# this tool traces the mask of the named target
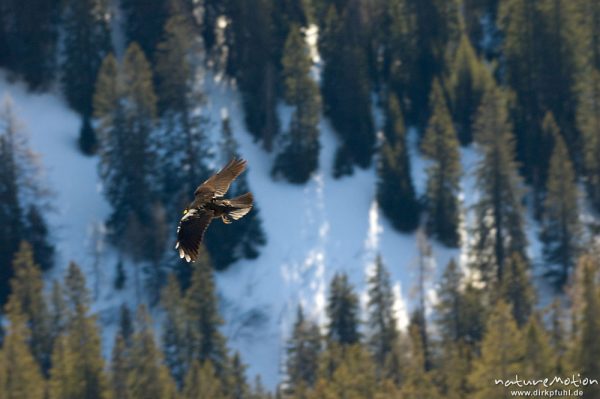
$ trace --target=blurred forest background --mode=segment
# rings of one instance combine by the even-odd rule
[[[72,262],[64,279],[44,291],[42,273],[54,267],[52,233],[44,216],[53,199],[36,176],[36,164],[9,100],[0,110],[0,295],[4,316],[0,370],[0,398],[114,399],[413,398],[506,398],[506,388],[492,384],[493,378],[572,376],[600,378],[600,260],[598,253],[600,198],[600,3],[596,0],[119,0],[2,0],[0,7],[0,65],[11,79],[22,79],[33,92],[58,89],[81,118],[79,150],[100,160],[99,176],[112,211],[107,223],[111,243],[121,255],[146,265],[134,282],[150,299],[147,304],[165,311],[161,335],[155,333],[145,305],[134,311],[124,307],[110,359],[102,358],[100,326],[90,309],[90,294],[79,266]],[[261,225],[262,205],[230,229],[215,223],[207,232],[205,256],[191,267],[176,260],[171,248],[172,231],[196,186],[226,160],[239,154],[227,116],[223,118],[218,147],[205,135],[206,122],[198,110],[206,99],[197,76],[210,73],[235,82],[242,95],[246,128],[273,158],[272,178],[303,186],[320,167],[340,179],[376,165],[378,204],[385,216],[399,232],[412,233],[422,228],[430,239],[452,248],[469,243],[468,265],[448,264],[439,285],[436,306],[428,313],[421,301],[412,311],[407,331],[398,329],[387,266],[379,258],[370,280],[367,312],[361,312],[358,295],[343,273],[336,274],[329,287],[326,325],[318,325],[299,308],[287,348],[283,379],[273,393],[245,374],[245,360],[230,350],[222,332],[213,274],[244,258],[257,258],[269,238]],[[461,151],[473,147],[482,156],[474,174],[478,189],[473,227],[461,235]],[[530,219],[539,226],[544,275],[556,298],[550,306],[538,307],[527,248],[526,225]],[[409,126],[417,129],[420,155],[427,159],[426,196],[416,195],[406,137]],[[333,165],[319,165],[319,120],[327,117],[340,139]],[[291,111],[290,128],[283,128],[276,108],[282,101]],[[115,290],[127,283],[121,263],[116,264]],[[242,175],[232,195],[252,189]],[[600,398],[599,385],[585,388],[587,398]],[[384,121],[381,133],[376,126],[376,114]],[[319,39],[310,45],[310,32]]]

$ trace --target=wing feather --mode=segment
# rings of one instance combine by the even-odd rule
[[[228,190],[232,182],[245,170],[247,161],[240,159],[233,159],[217,173],[209,178],[196,189],[194,195],[204,201],[212,198],[224,196]]]
[[[200,245],[203,240],[205,232],[212,220],[214,214],[213,211],[192,209],[185,215],[181,218],[177,231],[177,240],[176,249],[178,249],[180,257],[185,258],[187,262],[195,261],[199,253]]]

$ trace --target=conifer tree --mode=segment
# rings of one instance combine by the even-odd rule
[[[126,51],[122,65],[119,65],[112,55],[106,56],[99,74],[94,99],[95,115],[99,122],[100,156],[100,175],[106,186],[106,195],[113,208],[108,223],[115,241],[122,239],[135,220],[151,221],[154,194],[151,179],[154,169],[155,157],[152,133],[155,126],[156,102],[152,81],[152,71],[140,47],[134,43]],[[143,229],[135,229],[141,241],[147,241],[151,239],[152,228],[145,224]],[[133,244],[131,252],[138,250]],[[150,252],[142,250],[142,255]]]
[[[213,224],[206,234],[205,243],[215,269],[222,270],[239,259],[256,259],[260,253],[261,247],[266,244],[266,236],[262,224],[261,215],[259,205],[255,199],[252,211],[243,218],[237,221],[234,229],[224,224]],[[220,145],[221,153],[221,163],[225,164],[234,158],[240,158],[238,146],[231,130],[230,120],[226,117],[222,121],[222,137]],[[235,180],[230,187],[229,194],[233,197],[252,191],[247,179],[247,173],[244,173]]]
[[[538,379],[542,376],[552,375],[555,370],[555,356],[551,347],[549,337],[538,315],[534,313],[524,327],[523,335],[524,341],[524,345],[523,368],[522,372],[525,378]],[[542,384],[537,387],[542,389]]]
[[[327,306],[327,315],[329,320],[327,328],[327,336],[330,341],[338,343],[342,345],[349,345],[358,343],[360,339],[360,335],[358,331],[359,318],[358,299],[353,289],[348,280],[348,276],[345,274],[336,273],[331,281]]]
[[[528,266],[521,256],[517,253],[513,253],[505,263],[503,278],[499,291],[504,301],[511,306],[513,316],[518,326],[522,327],[528,320],[535,304],[535,291],[530,280],[528,272]]]
[[[587,189],[591,202],[595,209],[600,211],[600,160],[597,155],[600,150],[600,135],[599,131],[600,121],[600,69],[593,68],[581,78],[581,88],[579,92],[579,97],[577,113],[577,127],[581,131],[583,140],[582,154],[586,181],[585,179]]]
[[[550,169],[550,160],[557,140],[562,140],[562,135],[554,117],[551,112],[547,112],[544,117],[538,143],[536,144],[539,150],[540,154],[537,167],[532,172],[531,180],[533,188],[534,215],[538,220],[542,218],[544,200],[547,194],[547,182]]]
[[[474,230],[475,239],[471,246],[474,257],[473,265],[480,270],[486,281],[502,281],[504,264],[510,254],[517,253],[526,261],[525,251],[527,243],[524,231],[523,211],[521,201],[521,183],[514,158],[514,144],[511,127],[508,119],[505,93],[497,88],[492,88],[486,94],[476,119],[474,131],[475,138],[483,153],[483,159],[477,167],[476,174],[477,185],[481,191],[479,199],[475,206],[477,224]]]
[[[202,399],[207,398],[222,399],[226,398],[222,394],[222,388],[219,380],[215,374],[215,370],[210,361],[206,361],[202,366],[196,359],[192,364],[190,369],[186,377],[181,399]]]
[[[98,144],[98,139],[95,131],[92,125],[90,116],[85,116],[82,121],[82,123],[79,134],[78,143],[80,149],[84,154],[88,155],[95,154],[97,150]]]
[[[397,326],[397,321],[394,311],[394,296],[392,291],[389,273],[384,265],[380,255],[378,255],[376,259],[374,274],[369,279],[369,288],[368,292],[369,296],[368,306],[369,312],[368,320],[369,330],[368,346],[374,357],[376,366],[380,372],[389,361],[390,356],[395,356],[394,350],[399,336]]]
[[[20,316],[20,320],[30,331],[25,341],[29,344],[30,351],[37,363],[37,367],[44,372],[47,372],[50,366],[50,357],[52,350],[52,335],[50,315],[43,294],[43,281],[39,266],[34,263],[32,248],[28,243],[23,242],[12,264],[15,274],[11,282],[11,296],[7,305],[8,309],[18,309]]]
[[[246,377],[246,370],[247,366],[243,364],[239,352],[235,352],[231,360],[231,376],[229,380],[229,386],[228,390],[232,399],[245,399],[249,397],[249,388]]]
[[[323,72],[321,89],[324,103],[324,110],[342,141],[341,147],[337,150],[334,167],[334,176],[339,177],[351,173],[354,165],[364,168],[370,166],[375,142],[374,124],[371,111],[370,85],[368,71],[368,63],[365,42],[361,29],[360,4],[352,1],[343,11],[331,7],[328,13],[322,40],[320,44],[321,54],[325,63]]]
[[[439,397],[436,387],[432,382],[432,377],[427,366],[427,356],[423,343],[421,326],[413,321],[409,327],[410,342],[411,344],[407,370],[405,379],[401,390],[403,398],[416,399],[425,397],[434,399]]]
[[[580,73],[588,74],[595,69],[600,69],[600,4],[592,0],[580,0],[575,3],[576,20],[578,25],[574,33],[576,39],[580,44],[577,48],[578,52],[577,57],[577,62],[579,63]],[[582,79],[584,76],[578,76],[577,79]]]
[[[109,383],[111,395],[115,398],[128,399],[128,393],[127,389],[129,366],[129,351],[125,340],[119,332],[115,338],[115,342],[112,353],[110,376]]]
[[[49,242],[50,233],[47,224],[38,207],[33,205],[30,205],[26,215],[26,222],[24,234],[27,241],[31,244],[35,263],[38,264],[42,271],[48,270],[53,266],[55,249],[53,245]]]
[[[305,318],[303,310],[299,305],[291,337],[288,342],[287,347],[286,372],[288,381],[287,382],[288,387],[287,392],[292,395],[300,396],[308,388],[314,386],[317,380],[318,362],[321,349],[321,337],[319,329],[316,324]]]
[[[183,305],[181,288],[175,276],[169,275],[167,285],[164,287],[161,299],[161,304],[165,311],[165,320],[162,335],[162,349],[165,359],[165,363],[169,369],[176,383],[180,388],[183,384],[185,376],[191,364],[192,354],[188,350],[188,346],[186,340],[186,316]]]
[[[10,323],[7,334],[4,338],[2,349],[0,352],[0,397],[8,399],[19,399],[23,398],[40,399],[44,399],[44,380],[38,366],[29,349],[26,341],[30,333],[18,304],[7,309]]]
[[[280,140],[282,148],[275,161],[273,168],[273,175],[282,174],[289,182],[300,184],[306,182],[318,167],[319,146],[319,131],[318,126],[320,115],[320,98],[318,86],[311,76],[311,69],[312,63],[308,47],[299,26],[292,25],[286,41],[281,63],[283,67],[284,97],[287,103],[294,108],[288,131],[281,136]]]
[[[422,150],[425,155],[434,162],[428,167],[427,196],[426,202],[427,218],[427,232],[448,246],[453,247],[459,245],[460,238],[458,231],[460,203],[458,199],[459,183],[461,171],[459,145],[449,112],[446,105],[440,81],[434,81],[430,101],[432,108],[432,114],[422,144]]]
[[[132,339],[129,366],[129,374],[127,378],[127,399],[174,399],[176,394],[176,389],[167,369],[163,364],[162,356],[158,347],[156,346],[149,316],[144,306],[140,306],[137,317],[137,329]]]
[[[522,370],[522,362],[524,350],[524,346],[521,333],[517,326],[511,313],[510,306],[502,300],[498,299],[486,324],[485,335],[481,344],[481,356],[474,360],[472,373],[468,376],[472,389],[471,398],[478,399],[504,398],[506,394],[506,388],[502,385],[493,384],[494,379],[508,380],[512,378]]]
[[[547,194],[544,204],[543,220],[541,238],[544,243],[544,257],[548,263],[558,265],[561,269],[555,272],[558,285],[561,286],[567,281],[581,249],[582,229],[579,218],[578,191],[575,172],[565,144],[560,136],[555,139],[556,142],[550,163],[546,188]],[[554,272],[549,269],[549,273]]]
[[[149,2],[142,2],[135,0],[122,0],[121,7],[124,13],[124,28],[126,35],[128,45],[137,41],[146,58],[154,60],[154,52],[163,32],[163,28],[168,17],[169,8],[168,7],[169,0],[160,0]]]
[[[478,108],[481,103],[486,86],[490,84],[491,75],[477,55],[466,33],[462,33],[460,43],[456,52],[449,79],[450,105],[452,115],[456,128],[459,140],[462,145],[469,145],[473,139],[472,127]]]
[[[95,83],[102,61],[112,50],[109,21],[109,3],[105,0],[67,0],[64,5],[65,9],[62,20],[64,32],[64,42],[63,59],[61,67],[62,73],[61,78],[66,99],[70,106],[85,118],[91,117],[93,110],[93,97]]]
[[[390,220],[393,226],[400,231],[410,232],[415,230],[419,222],[420,207],[417,200],[411,174],[411,165],[408,150],[404,122],[397,97],[392,94],[388,99],[386,110],[384,131],[385,135],[385,140],[380,148],[380,158],[378,168],[377,198],[383,212]]]
[[[468,376],[472,369],[472,359],[474,355],[474,351],[472,347],[462,341],[457,342],[446,342],[442,343],[441,353],[438,366],[441,380],[440,394],[445,398],[450,399],[460,399],[468,396],[469,390]]]

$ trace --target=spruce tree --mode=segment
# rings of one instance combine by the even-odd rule
[[[229,386],[228,390],[232,399],[245,399],[249,397],[249,388],[246,377],[246,370],[247,366],[242,362],[239,352],[235,352],[231,360],[231,375],[229,381]]]
[[[7,306],[7,310],[16,309],[20,313],[20,319],[30,331],[25,341],[29,344],[30,351],[37,363],[37,367],[45,373],[50,369],[50,357],[52,350],[52,335],[50,314],[43,295],[43,284],[42,275],[38,265],[34,263],[32,247],[28,243],[23,242],[12,264],[15,273],[11,283],[11,293]]]
[[[408,150],[404,122],[397,97],[392,94],[388,98],[386,110],[384,131],[385,135],[385,140],[380,148],[380,158],[378,168],[377,197],[378,203],[383,212],[395,228],[404,232],[411,232],[415,230],[419,222],[420,209],[411,175],[411,165]]]
[[[351,345],[359,342],[360,336],[358,329],[359,319],[358,299],[354,291],[348,280],[348,276],[345,274],[336,273],[331,281],[327,306],[327,314],[329,321],[327,327],[327,336],[330,341],[338,343],[342,345]]]
[[[513,253],[505,263],[503,279],[499,290],[500,294],[504,301],[510,305],[514,319],[519,327],[523,327],[529,318],[535,304],[535,291],[528,273],[528,265],[518,253]]]
[[[10,323],[7,334],[4,338],[2,349],[0,352],[0,397],[8,399],[19,399],[23,398],[40,399],[44,399],[45,383],[39,367],[31,353],[26,342],[31,330],[25,325],[25,319],[20,310],[18,304],[7,308]]]
[[[165,320],[162,333],[162,349],[165,359],[165,363],[169,369],[176,383],[180,388],[183,384],[185,376],[191,364],[193,354],[188,351],[188,344],[186,334],[186,315],[184,312],[181,288],[175,276],[169,275],[167,285],[164,287],[161,299],[161,304],[165,311]]]
[[[522,362],[524,351],[524,346],[521,332],[518,328],[511,313],[510,306],[502,300],[498,299],[487,322],[485,335],[481,344],[481,355],[473,362],[473,370],[469,377],[472,392],[471,397],[476,399],[505,398],[507,389],[502,385],[493,384],[494,379],[508,380],[512,378],[522,370]]]
[[[186,377],[181,399],[201,399],[205,398],[224,399],[220,382],[215,374],[215,370],[210,361],[205,362],[201,365],[196,359],[192,364],[190,369]]]
[[[405,380],[401,388],[402,396],[411,399],[416,399],[425,397],[434,399],[440,397],[432,380],[432,376],[427,367],[427,355],[424,345],[423,347],[422,327],[413,320],[409,326],[409,336],[411,345],[409,354],[407,370]]]
[[[427,174],[428,175],[426,201],[427,219],[427,232],[448,246],[454,247],[459,245],[460,239],[458,230],[460,205],[458,195],[461,171],[459,145],[449,112],[445,102],[443,91],[439,81],[434,81],[430,101],[433,110],[422,143],[422,150],[425,156],[432,160],[432,165],[428,167]]]
[[[311,70],[312,62],[307,44],[299,26],[292,25],[286,41],[282,59],[284,88],[284,97],[287,103],[294,108],[289,127],[287,132],[280,137],[281,151],[278,155],[273,166],[273,175],[282,174],[288,181],[298,184],[305,183],[318,168],[319,146],[319,130],[318,126],[320,115],[320,98],[318,86],[311,76]]]
[[[561,269],[557,270],[548,269],[548,273],[555,274],[557,284],[561,286],[567,281],[581,249],[582,231],[579,212],[578,197],[578,189],[575,172],[565,144],[560,136],[555,139],[556,142],[550,163],[546,188],[547,194],[544,204],[543,221],[542,225],[541,238],[544,243],[544,256],[549,265],[557,265]]]
[[[291,337],[288,341],[286,350],[287,352],[286,367],[287,381],[287,394],[299,396],[308,388],[314,386],[317,380],[318,362],[320,354],[322,348],[320,332],[318,326],[313,322],[305,318],[303,310],[299,305]]]
[[[486,94],[477,116],[474,130],[475,138],[483,153],[483,158],[476,168],[476,180],[481,192],[475,207],[477,221],[473,232],[475,239],[471,246],[473,254],[473,265],[480,270],[485,281],[502,281],[504,264],[510,254],[517,253],[526,261],[526,247],[527,243],[524,230],[524,219],[521,201],[521,181],[517,171],[517,165],[514,159],[514,143],[511,126],[508,120],[506,101],[506,94],[498,88],[492,88]]]
[[[112,50],[109,21],[109,2],[105,0],[67,0],[64,5],[65,9],[62,20],[64,32],[62,71],[62,84],[66,99],[70,106],[84,117],[84,121],[92,115],[93,109],[93,97],[95,83],[102,61]]]
[[[600,159],[597,155],[600,151],[600,113],[600,69],[593,68],[581,78],[581,88],[579,92],[579,97],[577,113],[577,127],[581,131],[583,139],[583,145],[582,150],[586,187],[592,204],[595,210],[600,211]]]
[[[490,84],[492,77],[486,67],[478,57],[467,35],[464,32],[461,37],[459,46],[456,52],[450,74],[448,83],[450,95],[450,108],[461,145],[468,145],[472,142],[473,138],[472,126],[478,109],[481,103],[486,86]]]
[[[168,17],[169,8],[168,7],[169,0],[158,0],[149,2],[134,0],[122,0],[121,7],[124,13],[124,29],[128,45],[137,41],[146,58],[154,60],[154,52],[163,32],[163,28]]]
[[[48,270],[54,265],[54,255],[55,251],[54,247],[50,242],[50,234],[47,223],[42,214],[37,206],[30,205],[26,215],[26,222],[24,234],[27,241],[31,244],[35,263],[43,270]]]
[[[115,338],[115,343],[112,351],[111,366],[109,384],[112,397],[117,398],[128,399],[127,385],[129,369],[129,351],[126,342],[122,335],[118,333]]]
[[[557,140],[562,140],[562,135],[554,117],[551,112],[547,112],[543,119],[540,137],[537,146],[540,152],[539,167],[534,170],[531,178],[533,189],[534,215],[538,220],[542,218],[544,200],[547,193],[548,176],[550,169],[550,160]]]
[[[255,199],[252,211],[243,218],[237,221],[234,229],[222,223],[213,224],[206,234],[205,243],[215,269],[222,270],[240,259],[254,259],[258,257],[262,246],[266,244],[266,235],[262,225],[261,215],[259,205]],[[226,117],[222,121],[222,138],[220,143],[221,163],[225,164],[235,158],[240,158],[238,146],[231,130],[230,120]],[[233,197],[241,195],[251,190],[247,177],[247,173],[244,173],[235,180],[230,187],[229,194]]]
[[[537,314],[534,314],[524,327],[523,334],[524,341],[523,372],[525,378],[538,379],[541,377],[553,375],[552,373],[556,371],[554,367],[555,363],[555,355],[550,344],[550,338],[545,330],[542,322]],[[543,388],[542,383],[537,388]]]
[[[396,317],[394,313],[394,300],[389,273],[384,265],[380,255],[378,255],[376,259],[374,274],[369,279],[369,288],[368,293],[369,297],[368,306],[369,311],[368,320],[369,331],[368,346],[375,359],[375,363],[380,373],[386,364],[391,356],[395,356],[394,350],[399,336]]]
[[[147,224],[135,231],[141,241],[147,241],[152,239],[153,226],[149,226],[151,220],[154,191],[151,179],[155,169],[155,140],[152,135],[155,125],[154,119],[156,115],[156,97],[154,93],[150,66],[139,46],[133,43],[126,52],[121,66],[112,55],[106,56],[99,74],[94,99],[95,115],[99,122],[100,158],[100,175],[105,185],[105,194],[113,207],[108,223],[115,242],[123,238],[135,220],[144,220]],[[135,257],[135,250],[141,250],[134,245],[127,245]],[[144,249],[142,255],[151,253]]]

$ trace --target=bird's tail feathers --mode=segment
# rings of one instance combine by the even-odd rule
[[[252,209],[253,199],[253,195],[249,192],[237,197],[230,200],[230,204],[234,209],[228,212],[227,215],[230,219],[237,220],[244,216]]]

